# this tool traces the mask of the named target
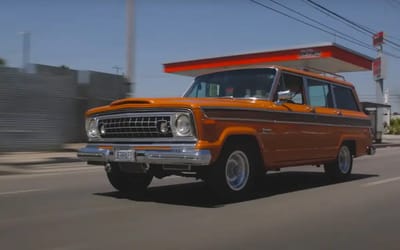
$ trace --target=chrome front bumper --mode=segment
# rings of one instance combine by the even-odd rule
[[[177,146],[167,150],[134,150],[134,159],[126,162],[142,163],[147,164],[175,165],[190,166],[202,166],[209,165],[211,158],[211,154],[209,150],[200,150],[196,149],[192,146]],[[134,145],[113,145],[106,147],[111,149],[99,148],[99,145],[88,145],[85,147],[80,149],[77,154],[78,158],[89,163],[102,163],[106,164],[110,162],[115,162],[116,159],[114,154],[115,150],[124,149],[133,149]]]

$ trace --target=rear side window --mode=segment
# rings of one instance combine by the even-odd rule
[[[324,82],[316,80],[310,79],[309,81],[308,79],[307,91],[308,89],[309,103],[310,105],[316,107],[328,107],[333,108],[334,106],[333,101],[332,94],[330,90],[329,83]]]
[[[334,93],[336,104],[338,109],[342,109],[359,111],[359,109],[354,95],[352,89],[346,87],[338,86],[333,86]]]

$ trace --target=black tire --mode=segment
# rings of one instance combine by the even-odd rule
[[[211,188],[222,201],[239,201],[248,198],[250,193],[254,190],[258,172],[259,155],[255,152],[257,152],[256,148],[250,145],[226,145],[223,149],[218,160],[210,168],[206,181]]]
[[[340,148],[335,161],[331,163],[327,164],[324,165],[324,169],[326,174],[331,180],[338,181],[342,181],[348,179],[351,174],[353,162],[353,156],[350,149],[347,145],[343,144]]]
[[[107,176],[110,183],[114,188],[123,193],[134,195],[137,194],[143,194],[147,189],[152,180],[153,176],[149,174],[141,173],[130,173],[122,172],[119,167],[117,163],[112,163],[110,168],[107,172]]]

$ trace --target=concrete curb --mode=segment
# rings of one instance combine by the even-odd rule
[[[379,144],[373,144],[376,148],[380,148],[391,147],[400,147],[400,143],[381,143]]]

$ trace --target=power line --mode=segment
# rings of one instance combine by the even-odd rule
[[[355,22],[353,22],[359,26],[356,26],[352,25],[339,17],[329,12],[329,10],[325,11],[325,10],[320,8],[317,6],[306,0],[302,0],[303,2],[307,4],[311,7],[324,14],[331,18],[336,20],[346,25],[347,26],[352,28],[356,30],[362,34],[367,36],[371,38],[371,34],[373,34],[377,33],[377,31]],[[400,39],[396,38],[396,37],[385,34],[386,37],[389,37],[400,42]],[[390,45],[389,46],[394,49],[399,49],[396,47],[394,47]]]
[[[302,1],[319,11],[336,20],[341,22],[350,27],[360,32],[361,33],[370,37],[371,34],[375,34],[378,32],[374,30],[365,26],[352,21],[349,21],[355,25],[353,25],[343,19],[348,19],[346,18],[342,19],[340,18],[341,16],[332,11],[331,11],[324,7],[310,0],[304,0]],[[400,44],[395,43],[385,38],[384,41],[389,42],[388,46],[392,48],[393,49],[397,50],[400,48]],[[398,56],[394,54],[388,52],[384,52],[384,54],[391,56],[395,58],[398,58]],[[392,36],[384,34],[386,35],[384,36],[400,41],[400,39],[398,39]],[[321,6],[322,8],[318,7]],[[391,45],[394,44],[395,46]]]
[[[400,6],[400,1],[398,0],[392,0],[390,1]]]
[[[270,10],[289,18],[296,21],[323,32],[340,38],[347,41],[365,48],[368,49],[375,51],[372,47],[363,42],[351,37],[350,39],[345,33],[345,36],[337,34],[317,26],[313,24],[300,19],[281,11],[266,5],[258,1],[254,0],[249,0],[249,1],[262,7]],[[387,55],[400,59],[400,56],[385,52]],[[292,11],[298,12],[296,11],[291,9],[285,6],[285,8],[289,9]],[[272,1],[279,5],[284,6],[280,4],[274,1]],[[331,29],[334,29],[329,26],[327,26]],[[315,21],[319,24],[321,22]],[[309,18],[311,19],[309,20],[315,20],[313,19]],[[342,34],[344,33],[340,32],[338,32]],[[303,14],[299,14],[302,15],[304,18]]]
[[[400,39],[395,37],[391,35],[385,34],[385,36],[391,38],[392,40],[396,40],[396,41],[400,42]]]
[[[337,33],[347,37],[350,39],[351,39],[359,44],[363,44],[371,48],[370,45],[362,41],[348,35],[338,30],[320,22],[317,20],[307,16],[298,11],[295,10],[280,3],[274,0],[268,0],[288,10],[309,20],[333,31]]]
[[[358,44],[358,45],[368,49],[372,49],[370,47],[366,46],[363,44],[359,44],[349,39],[348,38],[323,29],[317,26],[304,21],[298,18],[292,16],[288,14],[273,8],[266,5],[262,3],[255,0],[249,0],[249,1],[254,3],[265,8],[273,11],[287,17],[296,21],[304,24],[310,27],[317,29],[321,31],[329,34],[335,36],[339,37],[350,42]]]
[[[385,0],[385,2],[389,5],[390,5],[391,8],[398,8],[399,6],[395,3],[393,3],[393,2],[389,0]]]
[[[377,33],[377,32],[370,28],[364,25],[359,24],[333,11],[332,11],[325,7],[319,4],[312,0],[302,0],[311,4],[317,8],[320,11],[324,13],[328,13],[342,20],[348,24],[354,29],[364,34],[367,33],[371,35],[373,35]],[[397,48],[394,49],[400,49],[400,44],[392,41],[386,38],[383,40]]]
[[[353,27],[355,27],[359,29],[372,35],[376,34],[372,31],[372,29],[365,27],[354,22],[340,15],[335,12],[330,10],[323,6],[311,0],[305,0],[325,12],[329,13],[351,25]]]

